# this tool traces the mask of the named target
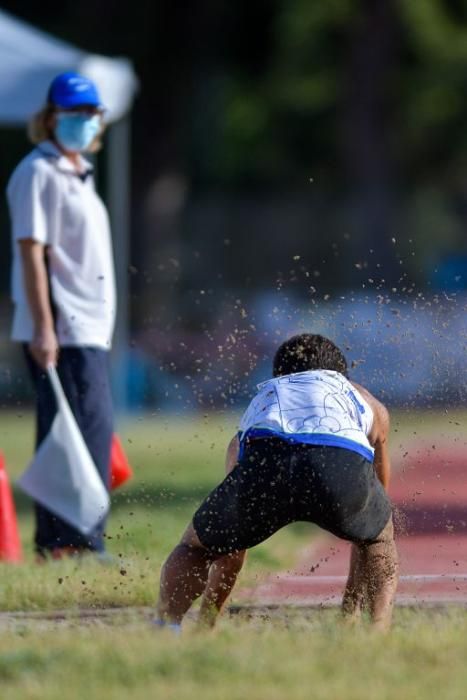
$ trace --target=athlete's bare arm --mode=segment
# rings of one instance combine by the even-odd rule
[[[352,381],[352,383],[357,389],[373,410],[374,420],[368,439],[375,450],[374,461],[374,468],[379,479],[386,490],[388,489],[391,472],[391,468],[388,444],[390,425],[389,413],[385,406],[372,395],[368,390]]]
[[[208,626],[213,626],[222,610],[235,584],[246,557],[246,551],[242,550],[219,558],[210,567],[207,584],[202,598],[199,617],[199,623]],[[231,439],[227,449],[225,463],[225,471],[228,475],[237,464],[239,451],[239,440],[237,435]]]
[[[229,474],[237,464],[239,452],[239,438],[236,434],[231,440],[227,448],[225,460],[225,473]]]

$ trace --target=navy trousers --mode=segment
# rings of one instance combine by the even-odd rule
[[[113,412],[110,385],[108,352],[102,349],[83,347],[64,347],[60,349],[57,369],[63,389],[92,458],[105,485],[109,487],[110,479],[109,468],[111,443],[113,431]],[[99,523],[93,532],[84,535],[39,504],[35,503],[36,523],[35,544],[37,552],[45,555],[46,551],[68,546],[102,552],[105,548],[104,541],[105,520]],[[36,392],[37,403],[36,426],[36,449],[49,432],[57,410],[54,394],[46,373],[41,370],[32,357],[27,346],[24,347],[26,359]]]

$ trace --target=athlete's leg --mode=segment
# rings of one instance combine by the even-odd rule
[[[394,531],[392,517],[375,542],[365,546],[365,564],[369,611],[373,624],[378,628],[384,631],[389,629],[391,622],[395,595],[398,583],[399,570],[398,555],[394,539]]]
[[[180,623],[183,617],[197,598],[204,593],[199,618],[201,623],[208,626],[214,625],[234,586],[246,556],[246,550],[217,557],[204,549],[191,524],[178,545],[169,556],[163,567],[161,574],[159,599],[157,606],[157,613],[160,620],[172,623]]]
[[[246,550],[225,555],[213,562],[210,568],[207,584],[202,599],[199,617],[199,621],[203,625],[211,627],[215,625],[216,621],[224,606],[237,580],[238,575],[242,569],[246,556]]]
[[[157,612],[160,620],[172,623],[180,623],[183,617],[193,603],[205,590],[208,579],[210,566],[217,557],[208,552],[201,543],[191,523],[179,543],[169,556],[162,569],[160,583],[159,599],[157,605]]]
[[[199,616],[199,621],[201,625],[210,627],[214,626],[236,582],[246,557],[246,550],[241,550],[222,556],[211,564],[206,587],[202,598]],[[226,458],[226,475],[230,474],[238,464],[239,445],[237,436],[229,445]]]
[[[296,518],[294,512],[290,511],[290,489],[286,478],[288,473],[276,453],[283,454],[274,444],[274,451],[269,441],[258,441],[250,453],[206,498],[195,514],[179,545],[171,553],[162,570],[158,608],[160,619],[167,622],[179,623],[194,601],[206,590],[202,608],[202,616],[212,624],[231,591],[244,561],[243,551],[260,543]],[[287,461],[289,445],[286,445],[285,461]]]
[[[375,627],[384,631],[390,628],[394,599],[398,582],[398,557],[394,537],[392,516],[386,526],[374,541],[370,543],[354,544],[352,548],[351,567],[343,601],[343,613],[358,618],[359,608],[368,606],[371,620]]]
[[[366,605],[366,597],[367,589],[364,571],[364,557],[362,552],[358,545],[353,543],[351,549],[349,572],[342,603],[342,612],[347,621],[351,623],[357,622],[360,619],[362,611]]]

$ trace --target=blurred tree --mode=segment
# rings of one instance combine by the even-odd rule
[[[305,0],[241,0],[233,4],[224,0],[199,0],[195,3],[166,0],[115,3],[111,0],[62,1],[4,0],[1,6],[44,29],[93,52],[129,55],[134,61],[143,86],[135,111],[136,179],[147,178],[154,173],[181,168],[196,184],[237,186],[247,182],[263,186],[303,184],[312,169],[333,184],[385,178],[390,159],[400,164],[402,172],[422,178],[451,165],[465,147],[467,134],[463,126],[467,108],[467,0],[328,0],[324,3],[310,3]]]
[[[399,75],[394,87],[398,93],[399,116],[395,130],[398,136],[397,151],[399,158],[417,179],[429,179],[443,177],[460,156],[465,160],[467,143],[467,132],[465,126],[467,115],[467,0],[412,0],[408,3],[399,2],[400,14],[405,36],[405,52],[402,57]]]
[[[303,0],[200,0],[196,2],[105,0],[41,0],[4,0],[1,6],[45,30],[94,52],[131,56],[141,80],[141,93],[134,109],[134,256],[149,269],[165,263],[154,243],[154,231],[146,226],[143,218],[160,178],[181,178],[193,196],[206,191],[240,192],[274,197],[276,193],[318,193],[330,214],[326,222],[329,241],[345,231],[363,257],[373,247],[391,275],[400,269],[400,257],[421,261],[428,242],[436,254],[447,244],[443,226],[421,224],[411,211],[425,199],[433,204],[432,192],[436,189],[436,221],[450,221],[449,245],[461,248],[467,215],[467,128],[467,0],[328,0],[319,4]],[[18,140],[1,139],[5,163],[17,156]],[[395,253],[391,238],[401,239],[410,226],[412,242]],[[148,273],[134,276],[134,288],[138,293],[148,286]],[[410,259],[406,262],[415,275],[419,264]],[[335,270],[328,272],[330,283],[336,278]],[[347,283],[350,277],[340,274],[337,279]],[[188,236],[184,228],[177,235]]]

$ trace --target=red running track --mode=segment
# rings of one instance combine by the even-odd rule
[[[396,507],[396,529],[401,568],[401,575],[397,598],[397,604],[414,604],[467,603],[467,454],[448,445],[433,447],[419,443],[405,454],[393,478],[390,495]],[[241,592],[242,599],[255,604],[286,604],[332,606],[340,603],[348,569],[349,544],[323,533],[305,553],[295,571],[268,578],[256,587]]]

